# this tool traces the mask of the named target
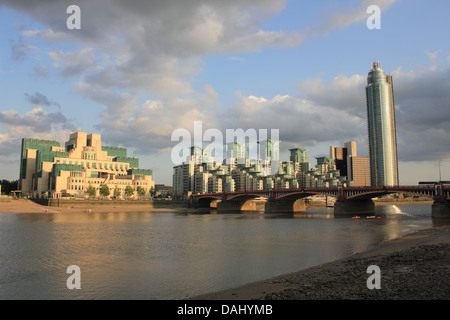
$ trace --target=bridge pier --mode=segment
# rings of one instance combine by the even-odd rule
[[[302,212],[306,212],[306,205],[303,199],[295,199],[293,200],[287,200],[267,201],[265,204],[265,213],[289,213]]]
[[[222,212],[239,211],[256,211],[256,203],[252,200],[246,200],[242,201],[222,201],[217,203],[217,211],[218,213]]]
[[[450,218],[450,202],[448,201],[434,201],[434,203],[432,205],[432,218]]]
[[[334,205],[334,215],[337,216],[353,215],[355,214],[364,215],[373,214],[375,211],[375,203],[370,199],[360,199],[356,200],[337,200]]]
[[[217,207],[217,203],[221,200],[211,199],[203,199],[193,198],[191,197],[188,202],[188,208],[196,209],[215,208]]]

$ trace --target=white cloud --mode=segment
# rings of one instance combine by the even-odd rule
[[[313,100],[322,105],[327,105],[356,114],[362,117],[365,116],[365,109],[361,107],[365,105],[365,95],[364,90],[367,80],[367,75],[360,75],[356,74],[349,77],[342,75],[338,75],[332,80],[330,84],[325,84],[321,78],[315,78],[299,81],[297,85],[301,92],[305,94],[307,98]]]
[[[0,125],[4,127],[4,132],[0,133],[0,157],[8,159],[12,157],[19,159],[20,148],[17,147],[21,145],[21,139],[25,137],[40,139],[57,140],[65,141],[71,132],[76,129],[61,112],[48,112],[41,106],[37,106],[21,115],[15,110],[0,111]]]
[[[97,65],[93,49],[89,48],[83,48],[79,50],[72,52],[52,51],[48,53],[53,61],[53,65],[58,68],[62,68],[61,75],[64,77],[70,77],[82,74],[88,70],[92,68],[96,68]]]
[[[313,100],[300,98],[287,95],[277,95],[271,99],[267,99],[263,97],[241,97],[239,101],[229,110],[229,116],[234,119],[233,123],[235,128],[274,129],[279,129],[280,138],[283,142],[283,146],[290,146],[309,147],[321,142],[330,141],[340,138],[344,141],[354,138],[362,134],[362,124],[365,120],[346,111],[327,105],[323,105]]]
[[[324,16],[316,26],[302,30],[275,31],[261,29],[261,24],[286,7],[286,0],[259,0],[231,1],[213,0],[206,2],[198,0],[186,0],[177,2],[133,0],[127,2],[107,0],[91,1],[83,0],[76,3],[81,7],[82,23],[81,29],[76,32],[65,27],[66,15],[56,13],[65,12],[65,4],[52,1],[3,1],[5,5],[27,13],[43,25],[43,30],[24,30],[21,35],[27,39],[40,38],[52,43],[76,43],[84,48],[70,52],[50,51],[50,55],[54,61],[56,67],[62,68],[62,76],[86,74],[85,81],[108,88],[118,88],[154,94],[175,95],[192,93],[191,81],[202,69],[202,57],[213,54],[245,52],[254,52],[266,47],[292,47],[300,45],[306,38],[363,21],[368,4],[378,4],[385,11],[395,0],[363,1],[357,8]],[[94,53],[104,57],[100,62],[95,60]]]

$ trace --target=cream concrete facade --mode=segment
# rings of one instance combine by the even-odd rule
[[[61,197],[62,195],[78,197],[85,197],[87,188],[91,185],[96,191],[96,196],[99,196],[99,192],[102,185],[108,186],[110,193],[109,197],[114,196],[114,190],[117,190],[118,197],[125,197],[125,187],[130,186],[134,191],[136,197],[138,188],[142,188],[145,192],[145,196],[148,196],[150,190],[155,185],[152,176],[152,170],[138,169],[138,159],[127,157],[125,148],[119,148],[102,146],[100,134],[88,134],[84,132],[76,132],[71,134],[69,140],[65,143],[65,147],[60,147],[59,142],[33,139],[23,139],[22,144],[21,170],[19,182],[19,187],[24,195],[40,195],[45,194],[50,197]]]

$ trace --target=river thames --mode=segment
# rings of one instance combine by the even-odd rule
[[[375,218],[334,218],[333,208],[311,207],[301,214],[229,213],[225,214],[201,213],[177,210],[169,211],[97,213],[22,213],[0,213],[0,299],[134,299],[163,300],[182,299],[296,271],[342,258],[364,250],[373,245],[422,229],[432,227],[431,204],[389,204],[376,206]],[[80,267],[81,288],[69,290],[66,283],[70,275],[66,271],[71,264]]]

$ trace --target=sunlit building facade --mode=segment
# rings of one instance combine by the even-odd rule
[[[350,141],[345,143],[344,144],[344,148],[340,147],[330,146],[330,157],[334,159],[335,165],[341,176],[347,177],[347,181],[352,181],[353,186],[370,186],[370,180],[369,157],[361,157],[357,156],[357,150],[356,141]]]
[[[111,196],[115,194],[118,198],[124,196],[125,189],[128,185],[135,190],[142,188],[146,194],[154,187],[153,174],[152,170],[144,169],[139,169],[139,159],[135,157],[128,157],[126,148],[102,146],[100,134],[88,134],[80,131],[70,134],[70,138],[62,148],[59,142],[54,141],[24,138],[22,142],[19,187],[23,195],[42,196],[57,198],[62,196],[85,197],[87,188],[91,185],[96,191],[97,196],[102,185],[108,186]]]
[[[396,130],[393,89],[392,76],[388,75],[382,70],[379,62],[374,62],[372,66],[371,70],[368,74],[366,90],[367,114],[369,146],[370,172],[372,186],[387,186],[398,185],[398,166],[397,151]]]

